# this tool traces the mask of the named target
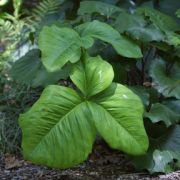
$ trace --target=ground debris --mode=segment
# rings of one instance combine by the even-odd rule
[[[124,154],[117,151],[112,150],[104,145],[102,146],[97,144],[94,148],[92,153],[89,158],[89,160],[76,167],[68,169],[63,170],[44,167],[35,165],[29,162],[22,159],[22,157],[17,157],[8,154],[0,158],[0,180],[60,180],[102,180],[132,180],[174,180],[180,180],[180,171],[175,172],[165,175],[151,175],[146,172],[136,172],[131,164],[127,159]]]

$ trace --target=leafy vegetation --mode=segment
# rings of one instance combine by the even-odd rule
[[[74,1],[42,0],[34,3],[39,6],[27,9],[25,1],[13,1],[14,7],[8,14],[3,12],[0,21],[1,72],[2,76],[1,81],[0,94],[4,98],[4,88],[8,82],[13,82],[10,86],[13,90],[17,86],[27,88],[27,96],[31,97],[28,92],[29,88],[40,96],[39,90],[44,89],[40,98],[26,113],[20,116],[20,125],[23,131],[23,146],[25,158],[30,159],[36,163],[56,167],[68,167],[79,163],[86,159],[91,150],[97,131],[112,148],[121,150],[129,154],[135,167],[139,170],[147,169],[151,173],[161,172],[167,173],[180,168],[180,137],[180,114],[179,110],[180,104],[180,67],[179,63],[180,53],[179,9],[180,5],[178,0],[172,3],[168,0],[160,1],[138,1],[134,3],[127,1],[110,0],[102,1]],[[143,112],[142,102],[144,107],[144,123],[149,141],[149,147],[146,154],[147,138],[143,126],[142,116]],[[0,6],[4,9],[10,4],[2,0]],[[17,107],[17,116],[27,109]],[[20,132],[16,122],[14,134],[18,133],[18,140]],[[36,99],[34,99],[26,107],[30,107]],[[1,135],[0,145],[5,141]],[[3,100],[3,106],[10,108]],[[29,136],[30,131],[34,131],[33,136]],[[125,126],[124,133],[120,130]],[[26,102],[21,97],[21,103]],[[15,103],[10,106],[15,108]],[[3,143],[4,148],[8,143]],[[127,102],[126,96],[130,98]],[[82,141],[83,137],[87,141]],[[53,144],[58,144],[53,148]]]
[[[119,84],[111,84],[113,77],[113,72],[112,68],[108,63],[104,61],[99,57],[90,58],[84,59],[73,66],[72,72],[70,76],[75,85],[80,89],[82,94],[80,95],[73,90],[66,87],[52,85],[45,88],[41,97],[29,111],[25,114],[20,116],[20,125],[23,131],[23,145],[25,159],[26,158],[36,163],[43,164],[53,167],[69,167],[75,165],[85,159],[91,151],[97,132],[102,136],[111,147],[122,150],[127,153],[137,155],[145,153],[148,146],[148,140],[143,125],[142,117],[143,107],[138,97],[125,87]],[[130,104],[135,102],[136,106],[132,108]],[[52,145],[56,143],[56,147]]]

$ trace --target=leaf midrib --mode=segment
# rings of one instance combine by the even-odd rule
[[[41,140],[40,139],[39,143],[36,143],[38,144],[33,147],[35,147],[31,153],[32,154],[33,154],[41,143],[43,141],[45,140],[43,139],[47,139],[46,138],[51,132],[55,127],[57,125],[61,122],[59,121],[63,121],[63,118],[64,120],[66,116],[67,116],[78,107],[84,103],[86,102],[84,101],[81,102],[75,106],[62,117],[50,130],[51,131],[47,131],[49,132],[44,135],[46,136],[43,136]]]
[[[100,104],[98,103],[94,103],[99,106],[105,111],[112,117],[112,120],[113,118],[115,122],[116,120],[117,124],[119,124],[129,135],[130,133],[130,135],[135,141],[138,145],[140,145],[137,139],[129,132],[127,128],[126,128],[118,121],[117,121],[115,117],[113,117],[113,115],[106,109]]]

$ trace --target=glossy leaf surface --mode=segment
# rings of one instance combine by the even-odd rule
[[[148,139],[143,124],[142,113],[143,115],[143,106],[139,98],[134,93],[124,86],[119,84],[111,84],[113,77],[112,67],[106,62],[99,57],[85,59],[82,63],[76,63],[71,75],[72,80],[83,93],[82,97],[70,88],[58,86],[48,86],[44,91],[40,98],[28,112],[20,116],[20,123],[23,133],[23,141],[22,145],[24,152],[24,157],[29,160],[33,161],[34,163],[47,165],[51,167],[57,167],[64,168],[73,166],[85,160],[90,152],[97,133],[99,133],[112,148],[118,149],[130,154],[137,155],[144,154],[148,147]],[[132,106],[132,104],[136,104],[136,106]],[[108,73],[109,77],[106,76]]]
[[[93,58],[88,58],[85,63],[81,62],[75,64],[70,77],[74,83],[82,92],[86,97],[89,97],[98,93],[105,89],[111,84],[114,77],[114,73],[111,65],[103,60],[102,60],[100,56]]]
[[[138,96],[137,96],[130,90],[124,86],[119,84],[113,83],[112,85],[101,93],[94,97],[94,102],[100,105],[95,108],[91,108],[92,114],[95,114],[95,117],[99,117],[96,120],[95,125],[98,131],[101,135],[111,147],[124,151],[132,155],[132,149],[134,146],[133,153],[134,155],[143,154],[146,150],[148,146],[148,141],[146,138],[146,133],[143,127],[144,127],[142,121],[143,121],[142,116],[144,110],[141,101]],[[137,105],[132,108],[132,104],[136,104]],[[122,136],[124,138],[118,138]]]
[[[86,113],[86,103],[81,101],[81,99],[74,90],[65,87],[55,86],[50,86],[45,89],[40,98],[30,110],[25,114],[20,116],[20,125],[23,129],[23,142],[22,146],[24,151],[24,157],[38,164],[44,164],[53,167],[59,167],[64,168],[75,165],[86,159],[92,148],[92,145],[95,139],[96,132],[90,119],[89,121],[88,113]]]

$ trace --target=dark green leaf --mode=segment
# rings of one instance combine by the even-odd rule
[[[83,16],[83,15],[87,14],[98,13],[101,15],[108,17],[110,17],[114,15],[116,14],[114,13],[119,13],[123,11],[124,10],[118,7],[107,3],[96,1],[84,1],[80,3],[80,7],[78,11],[78,14]]]
[[[150,96],[148,92],[147,92],[145,87],[137,86],[129,86],[130,89],[136,94],[140,97],[144,105],[144,106],[148,106],[149,104],[149,100]]]
[[[153,123],[156,123],[160,121],[163,121],[166,125],[168,127],[177,123],[180,122],[180,114],[178,113],[176,113],[172,110],[166,106],[162,104],[158,103],[154,104],[153,103],[149,112],[145,113],[145,117],[149,118]]]
[[[160,172],[167,173],[174,170],[174,167],[180,168],[180,143],[179,138],[180,140],[180,125],[176,125],[176,126],[169,128],[161,137],[154,139],[150,139],[150,147],[146,155],[134,158],[134,164],[136,168],[140,170],[145,169],[152,173],[156,172]],[[174,161],[175,158],[177,162]]]
[[[177,61],[170,70],[171,71],[167,72],[167,67],[166,62],[161,59],[162,58],[157,58],[156,60],[155,58],[150,68],[150,76],[152,77],[154,85],[153,86],[161,93],[165,96],[168,97],[175,97],[178,99],[180,99],[180,85],[179,81],[180,77],[180,65]]]
[[[138,14],[143,14],[144,16],[149,18],[151,22],[161,30],[165,32],[165,31],[170,30],[170,31],[172,30],[173,31],[178,29],[178,27],[175,20],[172,17],[165,14],[152,8],[146,7],[142,7],[144,8],[138,8],[137,11]]]
[[[61,79],[65,79],[69,76],[69,72],[70,70],[69,66],[66,67],[61,70],[51,73],[46,70],[41,61],[39,55],[40,57],[40,53],[39,50],[35,49],[30,51],[24,56],[20,59],[18,60],[12,65],[11,74],[13,78],[14,79],[20,83],[28,85],[35,87],[40,86],[45,86],[47,85],[56,83],[57,81]]]
[[[117,18],[115,24],[116,29],[121,33],[126,32],[135,39],[145,42],[156,41],[162,41],[164,38],[164,34],[157,28],[153,25],[148,25],[144,18],[141,16],[137,14],[130,14],[126,12],[122,12]]]

